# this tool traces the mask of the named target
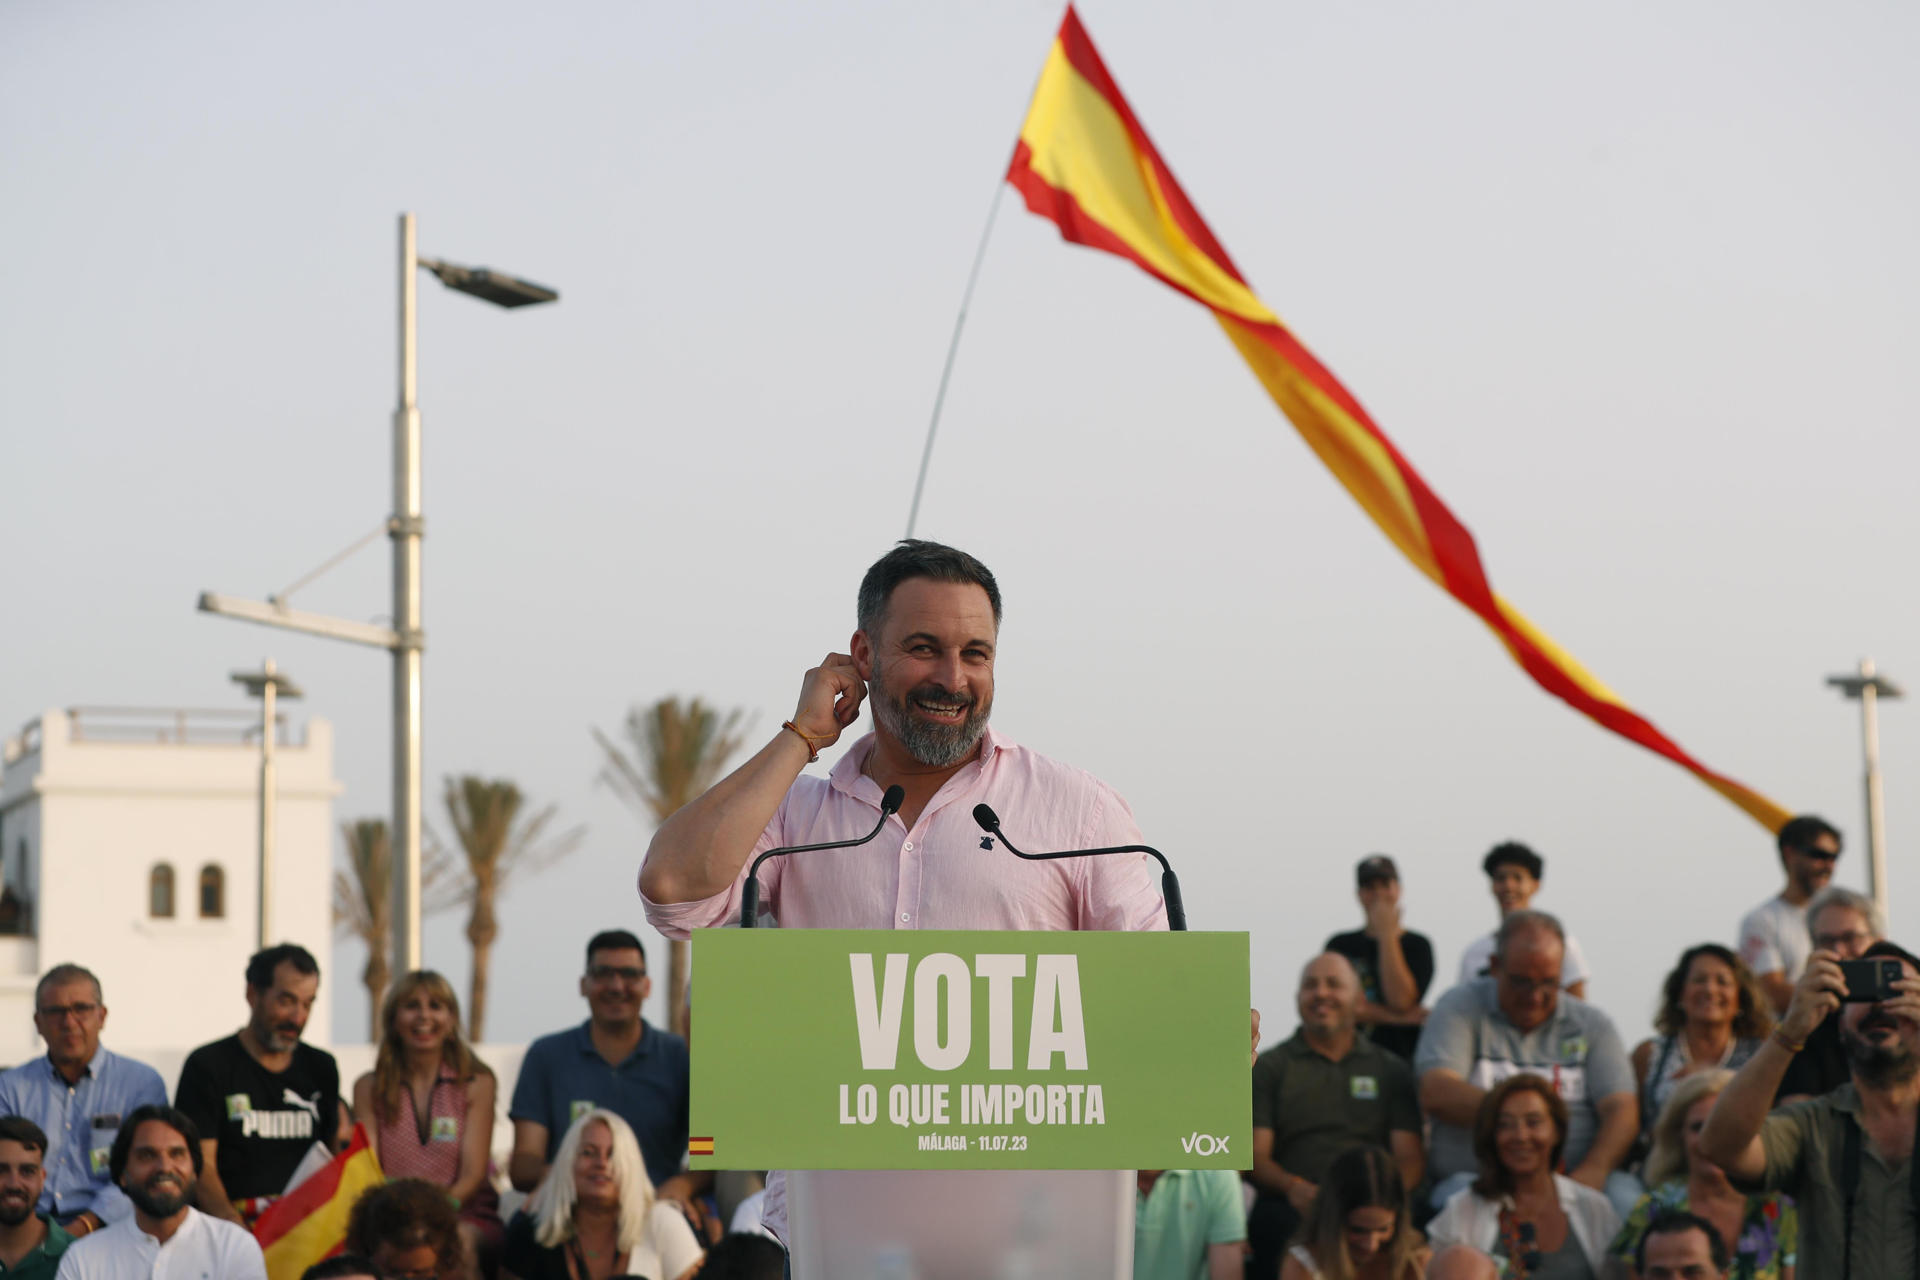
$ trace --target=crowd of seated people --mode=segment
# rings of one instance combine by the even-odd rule
[[[1483,861],[1501,915],[1498,928],[1463,956],[1459,984],[1424,1004],[1432,946],[1401,925],[1396,864],[1379,854],[1361,861],[1357,879],[1366,930],[1335,936],[1301,974],[1298,1032],[1257,1056],[1253,1074],[1254,1150],[1247,1191],[1246,1280],[1399,1280],[1413,1276],[1559,1280],[1664,1280],[1678,1276],[1766,1280],[1860,1280],[1920,1276],[1920,1197],[1912,1172],[1920,1128],[1920,960],[1888,940],[1873,901],[1830,883],[1841,840],[1829,823],[1805,816],[1783,826],[1776,841],[1786,887],[1745,917],[1730,945],[1705,939],[1684,947],[1650,1005],[1653,1034],[1628,1051],[1611,1019],[1581,998],[1588,970],[1559,919],[1534,908],[1545,861],[1522,844],[1500,844]],[[1842,962],[1878,959],[1891,967],[1886,986],[1855,991]],[[1369,1059],[1383,1045],[1407,1059],[1391,1069]],[[1188,1271],[1135,1272],[1138,1280],[1186,1280]],[[1411,1119],[1399,1096],[1409,1079],[1418,1099]]]
[[[1610,1018],[1580,997],[1589,973],[1559,918],[1535,908],[1545,860],[1519,843],[1499,844],[1482,862],[1499,912],[1498,927],[1461,957],[1461,981],[1427,1001],[1436,966],[1430,941],[1403,926],[1398,866],[1382,854],[1363,859],[1355,876],[1364,927],[1334,936],[1299,974],[1296,1031],[1256,1056],[1252,1072],[1253,1146],[1247,1173],[1149,1170],[1137,1174],[1135,1280],[1417,1280],[1418,1276],[1620,1280],[1713,1276],[1747,1280],[1912,1278],[1920,1209],[1911,1172],[1920,1125],[1920,961],[1892,942],[1872,901],[1829,883],[1840,840],[1830,825],[1808,817],[1783,827],[1778,847],[1787,887],[1744,919],[1735,942],[1691,941],[1648,1003],[1652,1033],[1630,1049]],[[63,962],[39,979],[33,1012],[46,1055],[0,1074],[0,1275],[76,1279],[162,1274],[266,1276],[252,1227],[321,1149],[344,1150],[357,1123],[386,1178],[353,1205],[343,1249],[308,1274],[398,1280],[591,1280],[784,1275],[785,1251],[754,1228],[759,1200],[686,1167],[690,1062],[686,1041],[640,1017],[652,986],[640,940],[618,929],[589,940],[580,984],[585,1020],[533,1043],[510,1091],[511,1159],[497,1170],[490,1154],[499,1081],[463,1036],[459,1001],[447,980],[427,970],[402,975],[385,995],[375,1065],[343,1095],[337,1062],[302,1038],[321,978],[314,956],[293,943],[263,949],[246,966],[244,1025],[188,1056],[171,1095],[155,1070],[105,1047],[106,992],[87,968]],[[1856,960],[1884,960],[1896,977],[1869,998],[1850,998]],[[503,1221],[501,1193],[510,1185],[526,1197]]]
[[[314,1278],[366,1276],[381,1280],[597,1280],[632,1275],[681,1280],[696,1273],[765,1278],[769,1247],[780,1275],[786,1255],[743,1210],[736,1219],[744,1233],[725,1234],[709,1176],[686,1171],[689,1083],[687,1042],[639,1016],[651,988],[643,946],[631,932],[615,929],[590,939],[580,986],[588,1017],[530,1047],[512,1094],[513,1158],[503,1171],[491,1159],[497,1078],[463,1037],[459,1001],[445,977],[427,970],[404,974],[385,994],[374,1066],[343,1096],[335,1058],[302,1040],[322,976],[313,954],[291,943],[263,949],[246,965],[244,1023],[235,1034],[196,1049],[185,1059],[170,1106],[166,1084],[152,1068],[103,1047],[107,997],[97,976],[77,964],[57,964],[37,983],[34,1014],[47,1054],[0,1074],[0,1276],[94,1278],[182,1275],[265,1279],[267,1262],[252,1228],[306,1171],[348,1147],[357,1124],[385,1179],[352,1204],[341,1253],[313,1267]],[[501,1183],[531,1192],[509,1221],[501,1221]]]

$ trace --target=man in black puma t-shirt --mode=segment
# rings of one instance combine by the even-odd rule
[[[198,1127],[206,1163],[197,1194],[202,1211],[246,1225],[273,1199],[285,1191],[293,1172],[316,1142],[335,1147],[339,1125],[339,1072],[331,1054],[299,1042],[320,983],[317,963],[310,953],[295,944],[282,944],[254,954],[246,970],[247,1025],[235,1035],[198,1048],[185,1061],[176,1092],[176,1104]]]

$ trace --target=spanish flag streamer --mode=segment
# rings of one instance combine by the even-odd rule
[[[268,1280],[297,1280],[308,1267],[343,1250],[350,1210],[363,1192],[386,1181],[362,1127],[356,1124],[349,1146],[327,1164],[273,1203],[255,1223],[253,1232],[264,1253]]]
[[[1492,590],[1469,531],[1438,498],[1353,396],[1253,292],[1180,187],[1119,90],[1070,5],[1038,82],[1007,177],[1032,212],[1055,223],[1066,240],[1119,255],[1209,310],[1302,437],[1390,539],[1419,570],[1483,621],[1536,683],[1601,725],[1686,769],[1774,832],[1790,817],[1780,805],[1696,761]]]

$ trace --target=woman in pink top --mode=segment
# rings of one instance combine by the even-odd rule
[[[352,1102],[383,1172],[391,1179],[416,1178],[447,1188],[450,1198],[459,1205],[467,1275],[477,1277],[482,1259],[494,1256],[503,1237],[497,1194],[490,1179],[490,1152],[497,1085],[492,1071],[474,1055],[461,1034],[458,999],[444,976],[422,969],[403,976],[390,988],[382,1007],[382,1034],[374,1069],[354,1082]]]

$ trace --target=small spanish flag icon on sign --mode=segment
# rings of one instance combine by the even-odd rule
[[[714,1154],[715,1144],[713,1137],[690,1137],[689,1142],[689,1154],[693,1156],[710,1156]]]

